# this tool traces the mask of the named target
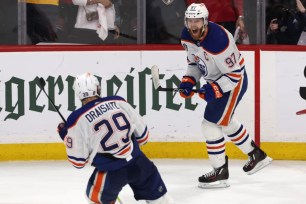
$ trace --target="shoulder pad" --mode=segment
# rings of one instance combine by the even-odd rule
[[[74,125],[80,117],[82,115],[88,110],[94,106],[95,106],[96,103],[100,103],[108,101],[122,101],[126,102],[126,101],[123,97],[119,96],[109,96],[107,97],[99,98],[99,99],[92,101],[76,110],[71,113],[67,120],[67,124],[68,128]]]
[[[224,28],[212,22],[209,22],[208,25],[208,32],[204,39],[201,43],[202,47],[209,52],[213,54],[217,54],[223,51],[228,47],[229,43],[229,38],[228,34],[224,29]]]
[[[191,36],[187,28],[185,26],[181,34],[181,40],[186,41],[195,42],[193,38]]]
[[[108,96],[100,99],[101,102],[113,100],[126,101],[123,97],[119,96]]]

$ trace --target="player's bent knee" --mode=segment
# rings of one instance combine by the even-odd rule
[[[208,121],[205,118],[202,122],[201,126],[202,132],[207,141],[213,141],[221,138],[222,137],[223,137],[222,131],[220,127],[218,125]]]
[[[241,126],[241,123],[234,117],[233,116],[229,124],[227,125],[229,126],[222,126],[222,131],[226,134],[228,135],[231,134],[235,133]]]
[[[172,198],[167,194],[166,194],[161,197],[155,200],[149,200],[151,201],[147,200],[147,202],[149,204],[174,204],[174,202]]]

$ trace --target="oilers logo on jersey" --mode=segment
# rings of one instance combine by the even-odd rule
[[[197,66],[200,70],[203,76],[206,77],[208,74],[207,66],[205,62],[199,57],[195,55],[193,55],[194,57],[195,63],[196,61]]]
[[[188,50],[188,48],[186,44],[184,42],[182,45],[187,52]]]

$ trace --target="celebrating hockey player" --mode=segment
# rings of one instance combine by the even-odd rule
[[[244,154],[248,154],[249,159],[242,169],[248,174],[252,174],[268,165],[273,160],[257,146],[249,135],[244,125],[239,122],[235,117],[234,112],[247,89],[248,81],[244,63],[244,59],[242,55],[235,44],[233,37],[228,31],[219,25],[212,22],[208,21],[208,11],[203,3],[199,4],[193,3],[187,9],[185,13],[185,27],[182,32],[181,39],[181,43],[187,53],[188,67],[185,76],[183,76],[180,88],[185,90],[179,94],[184,98],[191,98],[195,93],[191,90],[202,77],[208,82],[202,86],[198,92],[200,97],[207,102],[202,123],[202,132],[206,140],[206,145],[209,158],[214,170],[198,178],[200,188],[228,187],[229,185],[227,181],[229,177],[228,166],[228,158],[225,154],[225,142],[224,133]]]
[[[88,182],[86,192],[89,203],[93,203],[114,204],[117,198],[119,193],[125,185],[129,185],[133,191],[136,200],[146,200],[147,203],[154,204],[173,204],[172,199],[168,196],[166,187],[154,163],[150,161],[140,149],[140,145],[146,144],[149,134],[148,129],[142,118],[125,99],[119,96],[100,97],[100,86],[97,78],[90,73],[86,73],[76,77],[74,84],[74,89],[76,94],[82,102],[82,107],[72,112],[68,118],[67,123],[59,123],[58,130],[60,136],[65,142],[68,159],[76,168],[82,168],[88,163],[95,168]]]

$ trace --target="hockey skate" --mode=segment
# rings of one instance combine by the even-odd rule
[[[201,188],[209,189],[212,188],[223,188],[228,187],[230,186],[227,181],[229,177],[228,164],[228,158],[226,155],[225,160],[225,164],[222,166],[218,168],[216,168],[212,171],[199,177],[198,181],[199,181],[198,187]]]
[[[253,174],[258,171],[270,164],[272,162],[272,158],[268,157],[265,152],[260,149],[260,148],[256,146],[256,145],[253,140],[251,144],[254,148],[254,150],[249,153],[248,154],[249,158],[248,162],[244,165],[243,170],[249,175]]]

